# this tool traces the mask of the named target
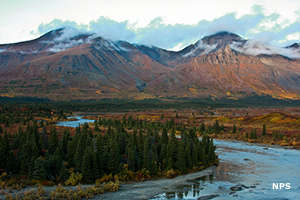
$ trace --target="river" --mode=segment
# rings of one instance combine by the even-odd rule
[[[208,199],[238,199],[242,200],[246,199],[261,200],[259,199],[270,200],[295,200],[300,199],[300,150],[286,149],[279,147],[268,147],[261,145],[247,143],[215,140],[215,143],[217,147],[217,152],[221,161],[219,166],[214,171],[213,175],[210,177],[204,177],[190,186],[183,187],[179,189],[180,192],[163,193],[156,196],[153,200],[174,199],[205,199],[204,196]],[[289,183],[291,187],[290,189],[273,189],[273,183]]]
[[[96,120],[84,119],[83,116],[70,116],[72,117],[68,117],[68,119],[73,119],[73,121],[61,121],[57,123],[57,126],[70,127],[77,127],[86,123],[91,123],[95,121]]]
[[[192,181],[188,184],[178,187],[172,192],[158,194],[148,199],[155,200],[192,199],[190,200],[198,199],[202,200],[207,199],[235,199],[242,200],[246,199],[269,200],[295,200],[300,199],[300,151],[286,148],[271,146],[273,147],[242,142],[214,140],[217,147],[217,152],[220,159],[220,165],[214,169],[212,175],[208,175]],[[77,121],[61,122],[57,125],[70,126],[74,127],[87,122],[92,122],[93,120],[88,121],[78,116]],[[280,184],[279,183],[290,184],[290,188],[286,185],[286,187],[279,189],[273,189],[273,184]],[[126,191],[121,189],[118,193],[126,199]],[[139,199],[138,190],[134,199]],[[140,198],[145,200],[146,195]]]

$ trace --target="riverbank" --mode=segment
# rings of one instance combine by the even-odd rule
[[[236,141],[249,143],[254,144],[279,147],[283,147],[289,149],[295,149],[299,150],[300,148],[300,142],[292,141],[287,141],[286,139],[280,140],[273,140],[271,136],[259,136],[258,138],[254,139],[247,138],[243,135],[234,134],[230,133],[228,134],[222,133],[224,134],[210,134],[209,136],[214,139],[222,140],[227,141]]]
[[[150,180],[142,182],[134,182],[124,183],[120,184],[118,191],[110,192],[105,192],[104,194],[96,195],[89,199],[98,199],[109,200],[113,199],[132,200],[149,199],[160,193],[165,192],[170,192],[174,191],[178,187],[185,185],[191,185],[193,180],[197,179],[204,176],[208,176],[212,174],[216,166],[212,166],[201,171],[183,175],[181,175],[171,179],[166,178],[162,178],[154,180]],[[11,194],[11,197],[16,195],[21,196],[25,193],[34,193],[33,191],[37,191],[36,193],[41,194],[45,197],[50,196],[51,193],[58,191],[65,194],[70,193],[62,191],[74,191],[74,192],[79,190],[83,191],[86,189],[91,190],[91,188],[98,188],[94,185],[81,185],[79,186],[66,186],[62,188],[61,186],[48,186],[40,187],[36,186],[28,187],[22,189],[18,191],[13,191],[2,190],[0,193],[0,199],[4,198],[9,195],[6,194]],[[80,189],[77,188],[80,187]]]
[[[185,185],[189,185],[193,184],[192,180],[194,180],[204,176],[208,176],[213,174],[214,166],[208,168],[201,171],[189,174],[183,175],[178,176],[172,179],[168,179],[164,178],[156,180],[151,180],[143,182],[139,182],[124,184],[122,184],[119,190],[115,192],[105,193],[101,195],[101,199],[106,200],[116,199],[129,200],[134,200],[149,199],[153,197],[158,194],[166,192],[173,192],[178,187]]]

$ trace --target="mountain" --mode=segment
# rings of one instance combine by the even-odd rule
[[[300,43],[295,43],[291,45],[286,47],[287,48],[300,49]]]
[[[161,48],[129,43],[124,41],[111,41],[90,33],[81,33],[71,34],[72,30],[62,28],[51,31],[34,40],[18,43],[0,45],[0,96],[27,96],[48,98],[58,100],[82,99],[117,98],[145,98],[168,97],[211,97],[218,98],[222,97],[237,98],[253,95],[270,95],[276,98],[300,99],[300,71],[299,46],[292,45],[285,48],[279,48],[253,41],[244,39],[234,33],[222,32],[207,36],[179,51],[169,51]]]

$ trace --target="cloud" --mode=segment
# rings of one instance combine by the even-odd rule
[[[229,13],[223,16],[210,21],[206,20],[202,20],[195,24],[166,24],[160,16],[154,19],[147,25],[143,27],[136,27],[135,24],[131,24],[127,21],[123,21],[119,22],[105,17],[99,17],[97,20],[91,21],[87,24],[79,24],[73,21],[64,21],[57,18],[49,23],[44,23],[39,26],[37,31],[31,32],[34,34],[43,34],[51,30],[63,27],[69,27],[71,31],[63,35],[67,37],[73,36],[79,33],[94,33],[94,36],[101,36],[107,39],[116,40],[124,40],[129,42],[155,46],[168,49],[181,48],[186,46],[200,39],[204,36],[215,33],[219,31],[226,31],[233,32],[247,38],[252,38],[261,41],[267,41],[278,46],[291,44],[291,42],[295,42],[295,40],[290,40],[287,36],[292,34],[299,33],[300,27],[300,22],[299,18],[292,22],[279,23],[280,15],[273,13],[266,15],[262,6],[256,5],[252,7],[252,13],[238,17],[237,17],[236,13]]]
[[[242,44],[237,42],[232,44],[231,47],[233,49],[240,52],[250,55],[258,55],[262,54],[273,55],[277,54],[285,56],[291,58],[300,58],[300,52],[298,49],[290,48],[278,47],[271,45],[267,43],[264,43],[260,41],[250,40],[249,40],[244,44]]]
[[[60,42],[56,42],[54,46],[49,49],[49,51],[56,52],[58,52],[63,51],[67,49],[75,46],[78,45],[82,44],[85,41],[81,40],[68,40],[66,41]]]

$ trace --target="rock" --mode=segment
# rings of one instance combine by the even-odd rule
[[[222,186],[219,186],[218,188],[219,190],[223,190],[226,189]]]
[[[209,200],[219,196],[218,194],[210,194],[212,195],[207,195],[199,197],[197,200]]]
[[[229,188],[231,189],[231,190],[235,192],[236,191],[240,191],[244,189],[242,188],[244,188],[248,189],[249,187],[242,184],[238,184]]]
[[[230,189],[233,191],[241,191],[243,188],[240,186],[232,186]]]

